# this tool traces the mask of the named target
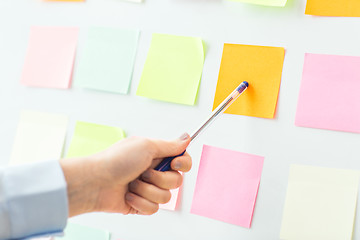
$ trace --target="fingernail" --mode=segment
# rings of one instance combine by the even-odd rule
[[[188,133],[184,133],[178,138],[183,141],[184,141],[188,139],[190,137]]]
[[[132,195],[128,193],[125,195],[125,199],[128,201],[132,201],[134,199]]]
[[[181,169],[181,162],[176,162],[174,166],[175,170],[177,170]]]
[[[145,171],[142,175],[143,180],[148,181],[146,180],[150,180],[151,175],[150,171]]]

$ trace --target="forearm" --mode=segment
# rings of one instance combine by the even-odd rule
[[[60,160],[60,165],[63,171],[67,185],[67,193],[69,205],[69,217],[85,213],[94,211],[97,199],[98,193],[100,189],[98,182],[99,181],[97,173],[94,169],[96,169],[96,159],[89,157],[80,158],[64,159]]]

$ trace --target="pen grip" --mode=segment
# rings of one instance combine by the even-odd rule
[[[178,157],[183,156],[186,151],[185,149],[185,151],[178,155],[170,157],[167,157],[162,160],[163,161],[158,164],[160,165],[157,165],[154,169],[158,171],[162,171],[163,172],[171,170],[171,163],[174,158]]]

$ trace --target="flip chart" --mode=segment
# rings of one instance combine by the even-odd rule
[[[280,47],[269,47],[233,44],[224,44],[223,52],[216,91],[213,106],[214,110],[242,81],[246,81],[250,84],[248,88],[225,112],[225,113],[265,118],[274,118],[277,102],[281,79],[285,50]]]
[[[311,54],[307,53],[305,56],[302,79],[299,96],[295,123],[297,126],[317,128],[341,131],[360,133],[360,96],[358,92],[360,88],[360,57],[344,56],[316,54]]]
[[[191,209],[191,213],[218,220],[248,228],[250,228],[259,186],[264,158],[263,157],[215,147],[204,145],[201,158],[195,190]]]
[[[67,116],[56,114],[46,113],[31,111],[23,111],[21,114],[15,137],[10,163],[12,165],[47,160],[55,160],[61,158],[67,130],[68,120]]]
[[[301,165],[291,165],[290,169],[288,186],[284,208],[280,238],[285,240],[320,239],[334,239],[351,240],[352,236],[356,209],[359,181],[359,171],[325,168]]]
[[[77,41],[78,39],[78,28],[74,27],[59,27],[39,26],[31,27],[30,38],[24,65],[21,79],[21,83],[28,86],[50,88],[56,88],[65,89],[69,88],[72,76]]]
[[[189,105],[194,105],[195,103],[200,82],[204,60],[204,46],[202,40],[196,37],[188,37],[153,33],[151,44],[137,91],[137,95],[164,101]]]
[[[134,63],[136,54],[139,31],[100,27],[91,27],[88,32],[88,36],[86,44],[76,72],[74,84],[77,86],[90,89],[126,94],[128,93],[129,88],[132,77]]]

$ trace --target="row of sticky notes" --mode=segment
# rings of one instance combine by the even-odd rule
[[[288,189],[285,206],[281,235],[282,239],[327,239],[323,236],[338,234],[339,239],[352,239],[344,236],[351,236],[358,189],[359,172],[299,166],[291,166]],[[204,145],[202,152],[191,209],[191,213],[229,223],[249,228],[251,224],[260,182],[264,158],[259,156],[211,146]],[[11,163],[15,164],[32,161],[60,158],[66,133],[67,118],[61,115],[49,114],[26,111],[22,113],[15,141]],[[83,122],[77,122],[67,155],[69,157],[85,156],[102,150],[125,137],[124,131],[119,128]],[[178,196],[178,190],[174,190],[171,202],[161,207],[164,209],[175,210]],[[328,231],[328,226],[332,226],[333,233]],[[22,151],[27,155],[17,155]]]
[[[203,149],[193,202],[191,212],[197,214],[246,227],[250,227],[257,194],[259,186],[263,162],[263,157],[238,152],[204,145]],[[24,111],[21,116],[16,135],[10,164],[18,164],[51,159],[60,159],[62,156],[62,152],[67,129],[67,117],[61,115],[28,111]],[[125,137],[124,131],[120,128],[84,122],[77,122],[75,128],[66,157],[78,157],[90,155],[103,150]],[[172,197],[169,203],[160,206],[162,209],[175,210],[177,205],[179,194],[179,188],[172,191]],[[214,211],[214,207],[219,210]]]
[[[356,90],[360,87],[359,68],[360,58],[356,57],[313,54],[305,54],[303,77],[299,96],[296,120],[296,125],[301,126],[360,133],[360,98]],[[215,108],[243,81],[248,81],[250,86],[244,94],[226,110],[226,113],[266,118],[274,118],[281,80],[285,52],[284,48],[233,44],[225,44],[223,52],[213,106]],[[153,34],[150,47],[137,90],[137,95],[159,100],[190,105],[195,105],[201,77],[205,54],[203,41],[199,38],[177,36],[162,34]],[[88,40],[83,52],[83,60],[79,62],[75,77],[75,85],[87,88],[120,93],[127,93],[130,85],[137,44],[138,31],[123,30],[97,27],[89,29]],[[78,30],[74,28],[32,27],[30,41],[22,78],[22,83],[31,86],[69,88],[72,74]]]
[[[360,2],[357,0],[330,0],[332,1],[326,0],[307,0],[305,14],[311,15],[326,16],[333,16],[356,17],[360,17]],[[232,1],[241,2],[260,5],[268,6],[283,7],[286,5],[287,0],[230,0]],[[83,2],[86,0],[45,0],[48,1],[58,1],[79,2]],[[142,2],[142,0],[125,0],[132,2]]]
[[[60,159],[63,155],[64,146],[68,123],[68,117],[63,115],[30,111],[22,111],[13,146],[10,164],[13,165],[28,163],[39,161]],[[121,128],[109,126],[86,122],[78,121],[76,124],[69,148],[66,155],[67,158],[88,156],[104,150],[120,140],[125,138],[125,133]],[[172,196],[170,201],[166,204],[161,204],[160,208],[170,210],[175,210],[177,206],[179,188],[171,190]]]
[[[356,0],[307,0],[305,14],[309,15],[328,16],[333,16],[354,17],[360,17],[360,1]],[[232,0],[232,1],[248,3],[260,5],[271,6],[284,7],[287,1],[288,0]]]
[[[309,15],[324,16],[350,17],[360,17],[360,1],[356,0],[307,0],[305,14]],[[268,6],[285,7],[287,0],[230,0],[232,1],[248,3],[260,5]]]

